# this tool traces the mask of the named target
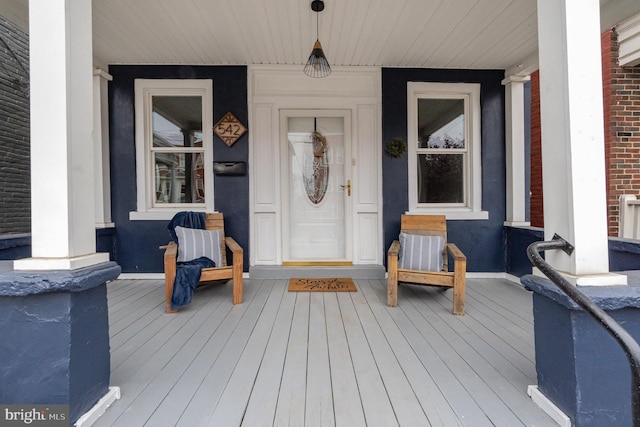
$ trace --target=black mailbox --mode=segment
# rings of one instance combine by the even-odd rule
[[[213,167],[214,173],[217,175],[232,176],[245,175],[246,171],[246,162],[242,161],[240,162],[214,162]]]

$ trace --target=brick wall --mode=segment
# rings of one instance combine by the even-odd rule
[[[531,75],[531,134],[530,189],[530,222],[533,227],[544,227],[543,204],[542,173],[541,129],[540,122],[540,108],[539,73],[538,70]]]
[[[618,199],[621,194],[632,194],[640,196],[640,66],[624,68],[618,66],[618,47],[617,36],[614,29],[601,34],[603,86],[603,114],[605,134],[605,150],[607,197],[608,229],[609,236],[617,236],[619,227],[619,214]],[[544,227],[542,195],[542,167],[540,144],[539,88],[539,76],[537,70],[531,77],[531,209],[530,216],[532,226]]]
[[[27,70],[29,65],[28,50],[28,36],[0,16],[0,234],[30,233],[30,158],[29,147],[30,143],[29,116],[29,78]]]
[[[605,109],[605,143],[607,148],[606,155],[608,173],[607,192],[608,217],[609,221],[609,235],[617,237],[619,226],[619,213],[618,200],[621,194],[629,194],[640,196],[640,66],[623,68],[618,65],[618,51],[619,47],[616,34],[614,30],[602,34],[603,58],[603,72]]]

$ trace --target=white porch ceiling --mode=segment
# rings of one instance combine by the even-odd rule
[[[526,59],[537,56],[537,31],[536,0],[325,0],[325,10],[320,13],[320,39],[330,63],[335,66],[370,66],[490,69],[507,69]],[[93,0],[93,42],[96,65],[119,64],[191,64],[196,65],[305,64],[316,36],[316,17],[307,0]],[[640,2],[636,0],[600,0],[602,7],[602,28],[610,27],[640,9]],[[28,21],[28,0],[0,0],[0,14],[26,29]]]

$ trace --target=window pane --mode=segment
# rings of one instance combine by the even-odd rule
[[[418,177],[418,203],[464,203],[464,161],[463,154],[419,154],[417,158],[418,163],[417,167]]]
[[[187,147],[202,146],[202,98],[199,96],[153,96],[152,100],[153,110],[152,118],[153,136],[153,147]]]
[[[418,148],[465,148],[465,134],[464,99],[418,99]]]
[[[204,203],[204,171],[203,154],[199,153],[154,153],[154,160],[155,172],[154,177],[155,199],[155,204],[180,203]]]

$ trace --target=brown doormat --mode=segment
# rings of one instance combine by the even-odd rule
[[[290,278],[288,291],[293,292],[356,292],[357,290],[353,281],[351,278]]]

